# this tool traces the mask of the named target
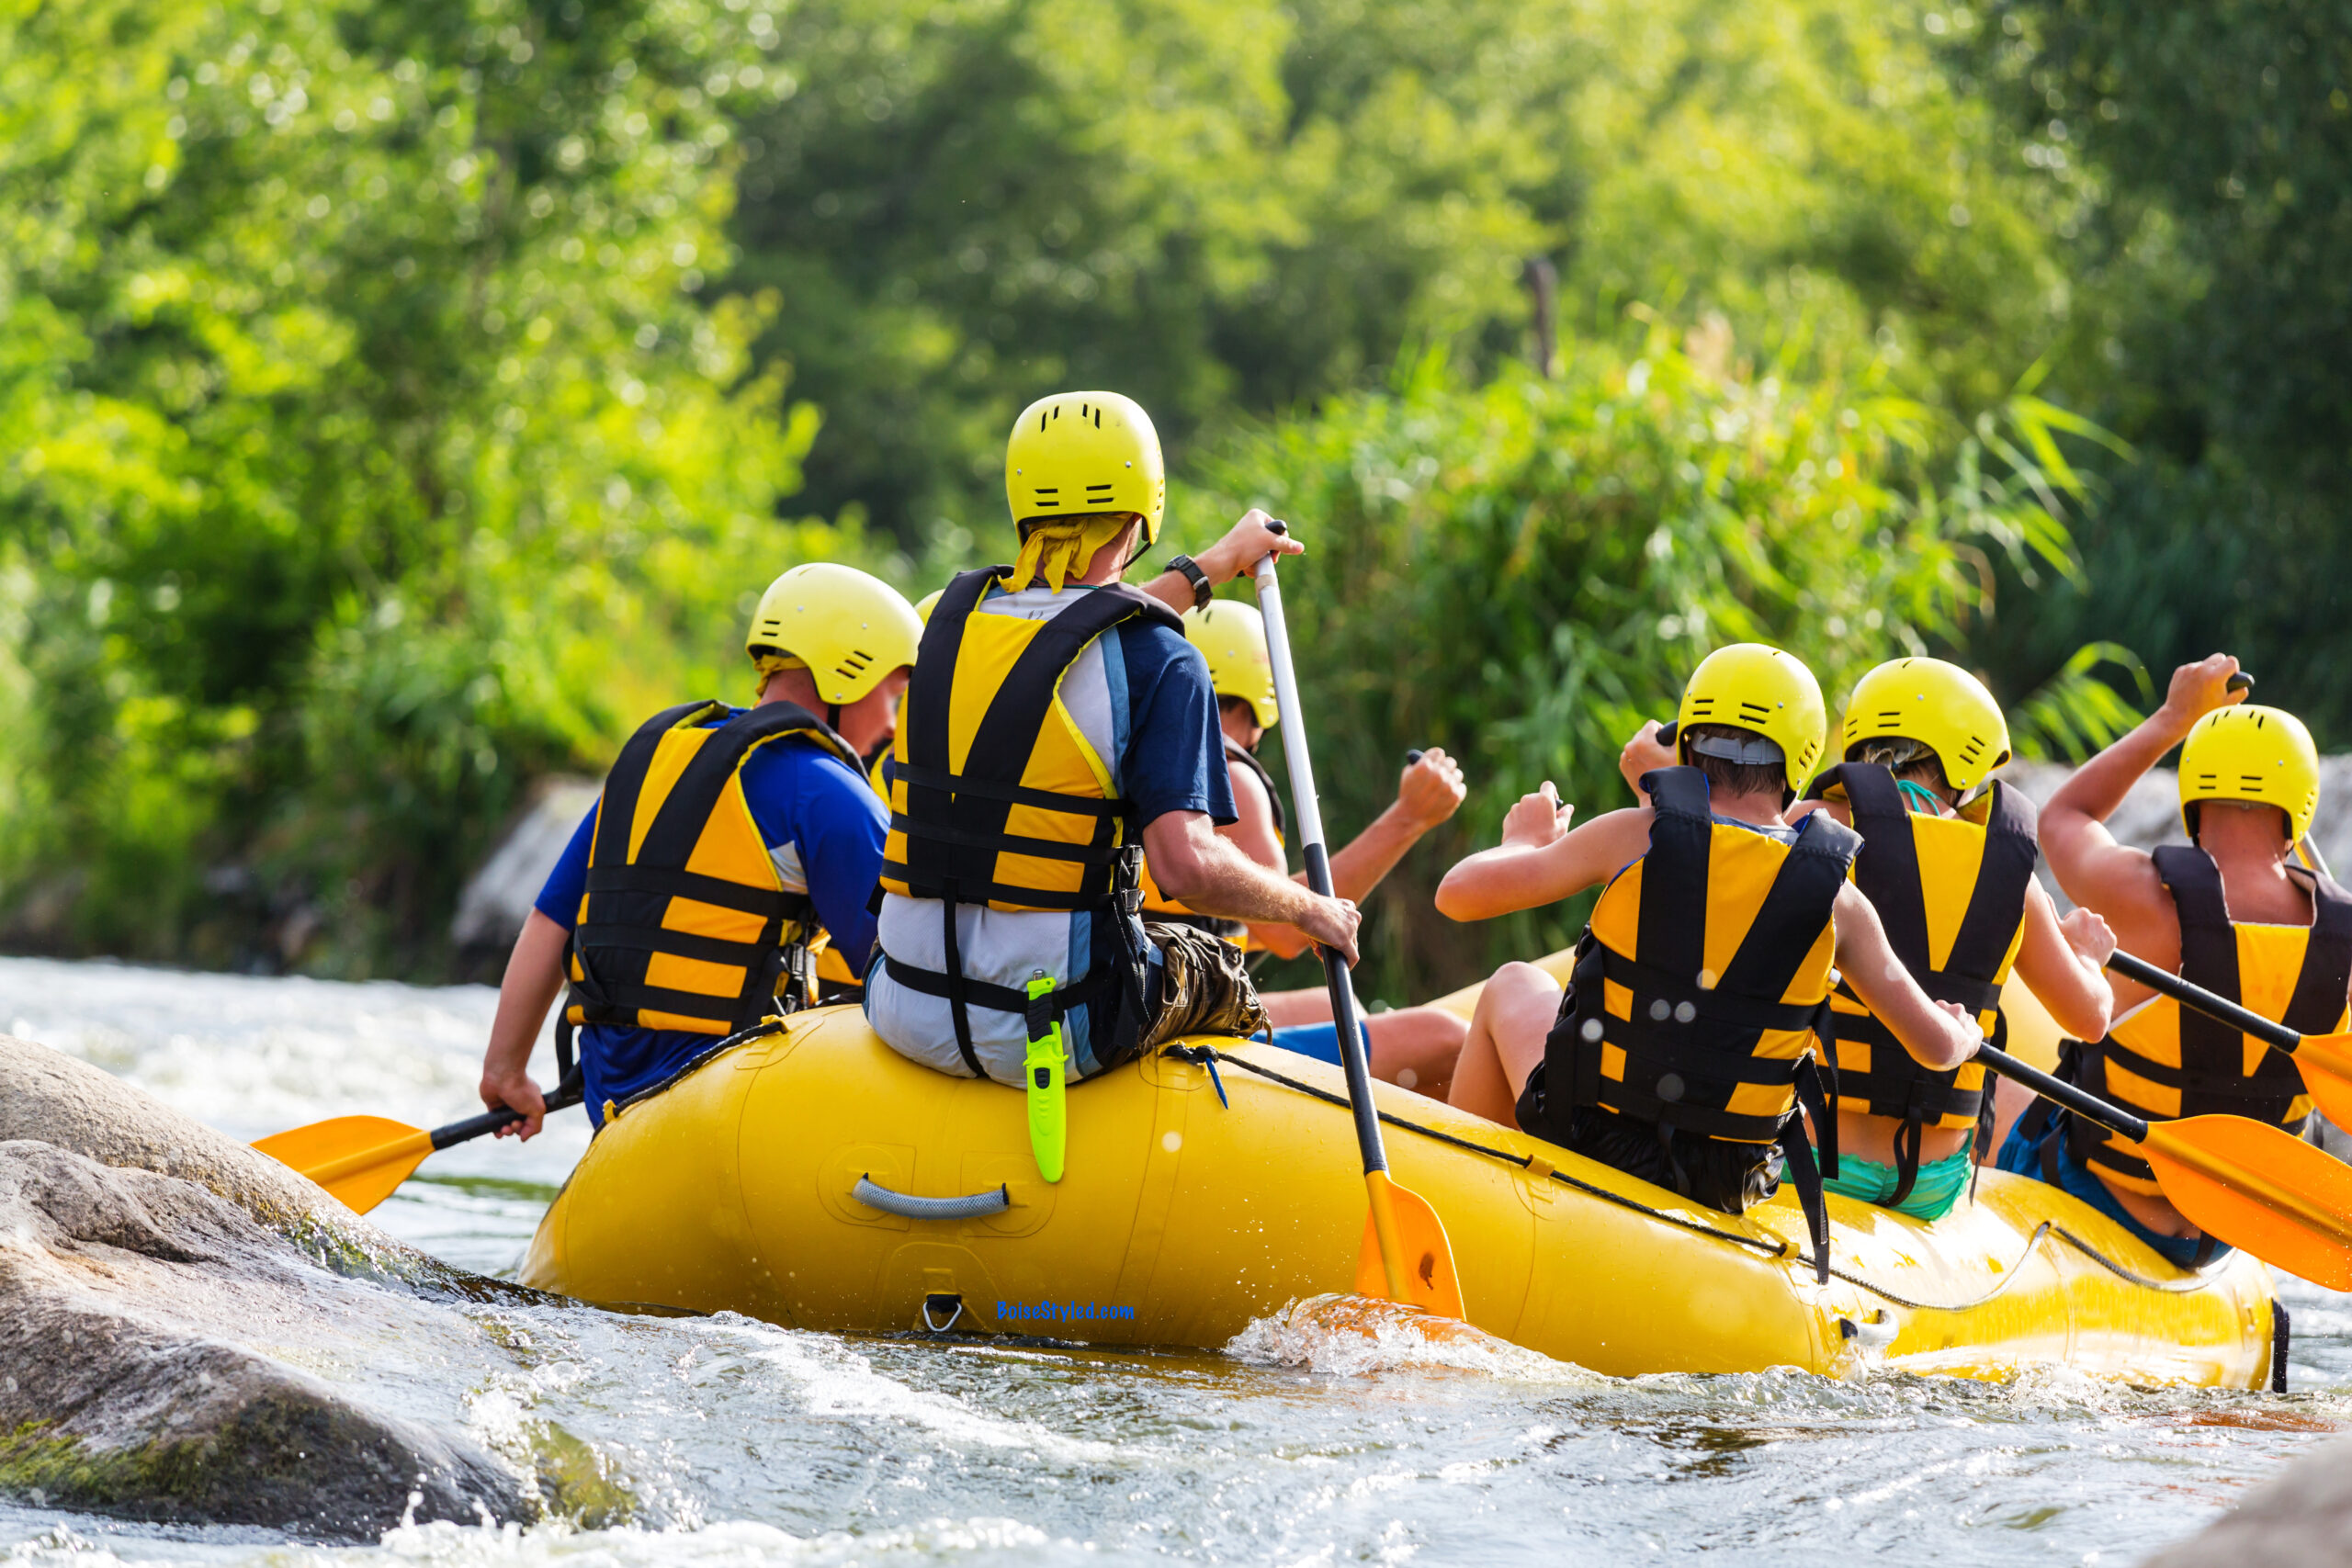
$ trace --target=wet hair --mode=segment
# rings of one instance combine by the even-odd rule
[[[1246,698],[1227,694],[1219,696],[1217,705],[1221,716],[1244,717],[1251,724],[1256,725],[1255,708]]]
[[[1732,794],[1786,794],[1789,787],[1786,768],[1781,763],[1743,762],[1701,753],[1685,745],[1680,749],[1689,764],[1699,768],[1713,791]],[[1747,741],[1761,739],[1757,732],[1727,724],[1693,725],[1680,731],[1680,739],[1716,739]]]
[[[1849,760],[1886,766],[1897,779],[1909,779],[1945,795],[1956,794],[1945,774],[1937,753],[1920,742],[1904,738],[1885,737],[1861,741],[1849,750]]]

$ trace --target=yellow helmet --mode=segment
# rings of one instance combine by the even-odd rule
[[[1826,706],[1818,683],[1807,667],[1792,655],[1761,643],[1740,643],[1717,649],[1700,663],[1686,687],[1677,714],[1677,729],[1685,746],[1690,726],[1724,725],[1754,731],[1777,746],[1791,795],[1802,789],[1822,755],[1826,728]]]
[[[1109,513],[1132,513],[1145,519],[1145,544],[1157,541],[1164,513],[1166,489],[1162,455],[1153,424],[1145,411],[1132,400],[1114,392],[1086,391],[1057,394],[1038,400],[1023,412],[1008,440],[1006,470],[1007,500],[1017,525],[1049,517]]]
[[[931,614],[944,593],[944,588],[934,590],[915,604],[914,608],[919,621],[926,626]]]
[[[2281,709],[2240,703],[2211,712],[2194,725],[2181,750],[2178,776],[2183,825],[2193,841],[2197,836],[2194,807],[2206,800],[2254,802],[2276,807],[2286,812],[2291,829],[2290,842],[2306,837],[2315,813],[2319,789],[2318,758],[2314,742],[2302,722]]]
[[[1186,636],[1205,659],[1216,694],[1248,701],[1261,728],[1272,728],[1279,720],[1272,665],[1261,612],[1252,605],[1236,600],[1217,600],[1184,614]]]
[[[1843,717],[1842,752],[1849,761],[1866,742],[1882,739],[1913,740],[1934,753],[1951,787],[1963,795],[2011,760],[2012,749],[2003,713],[1988,690],[1970,672],[1950,662],[1929,658],[1906,658],[1883,663],[1865,674],[1855,687]]]
[[[753,615],[745,647],[763,676],[781,668],[808,668],[821,701],[838,706],[855,702],[875,689],[893,670],[913,665],[922,628],[913,608],[896,589],[862,570],[832,563],[809,563],[786,570],[766,589]]]

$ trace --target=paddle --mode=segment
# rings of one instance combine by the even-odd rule
[[[2106,967],[2188,1008],[2238,1030],[2290,1056],[2301,1071],[2304,1083],[2330,1119],[2341,1126],[2352,1127],[2352,1033],[2307,1036],[2263,1017],[2120,949],[2108,959]]]
[[[2210,1114],[2153,1123],[1984,1044],[1974,1057],[1990,1070],[2136,1144],[2167,1201],[2199,1229],[2276,1267],[2332,1290],[2352,1290],[2352,1168],[2276,1126],[2236,1116]]]
[[[356,1213],[368,1213],[396,1190],[430,1154],[523,1122],[524,1116],[510,1109],[500,1109],[427,1131],[378,1116],[348,1116],[312,1123],[259,1139],[252,1145],[306,1176]],[[581,1092],[577,1089],[550,1093],[546,1099],[546,1111],[552,1113],[580,1103]]]
[[[1390,1179],[1357,1004],[1346,962],[1335,950],[1320,949],[1371,1208],[1358,1264],[1355,1290],[1455,1318],[1464,1315],[1458,1275],[1443,1224],[1427,1201]],[[1255,567],[1255,585],[1266,634],[1282,726],[1283,746],[1309,886],[1318,895],[1333,897],[1333,886],[1273,558],[1270,554]]]

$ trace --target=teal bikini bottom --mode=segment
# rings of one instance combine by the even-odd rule
[[[1962,1149],[1948,1157],[1921,1166],[1912,1190],[1902,1203],[1893,1206],[1899,1212],[1930,1222],[1949,1213],[1969,1185],[1971,1174],[1970,1150]],[[1823,1183],[1827,1190],[1884,1207],[1900,1182],[1894,1166],[1841,1154],[1839,1178]]]

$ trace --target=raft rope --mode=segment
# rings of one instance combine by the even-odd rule
[[[1539,1167],[1552,1179],[1585,1194],[1682,1229],[1753,1250],[1774,1258],[1816,1267],[1816,1259],[1783,1240],[1768,1241],[1662,1210],[1559,1170],[1535,1156],[1521,1156],[1384,1111],[1378,1113],[1382,1122],[1535,1174]],[[1973,1310],[2004,1293],[2024,1263],[2046,1235],[2053,1235],[2108,1271],[2129,1283],[2164,1293],[2189,1293],[2203,1287],[2201,1278],[2173,1284],[2145,1277],[2105,1256],[2092,1244],[2053,1221],[2042,1221],[2030,1237],[2017,1262],[2006,1270],[2001,1283],[1982,1296],[1962,1303],[1926,1303],[1907,1298],[1863,1277],[1831,1265],[1829,1274],[1905,1310],[1955,1312]],[[1346,1110],[1350,1103],[1344,1096],[1310,1085],[1240,1056],[1219,1053],[1215,1047],[1170,1045],[1161,1055],[1209,1069],[1214,1081],[1218,1062],[1233,1066],[1314,1099]],[[1225,1093],[1220,1080],[1216,1085],[1222,1101]]]

